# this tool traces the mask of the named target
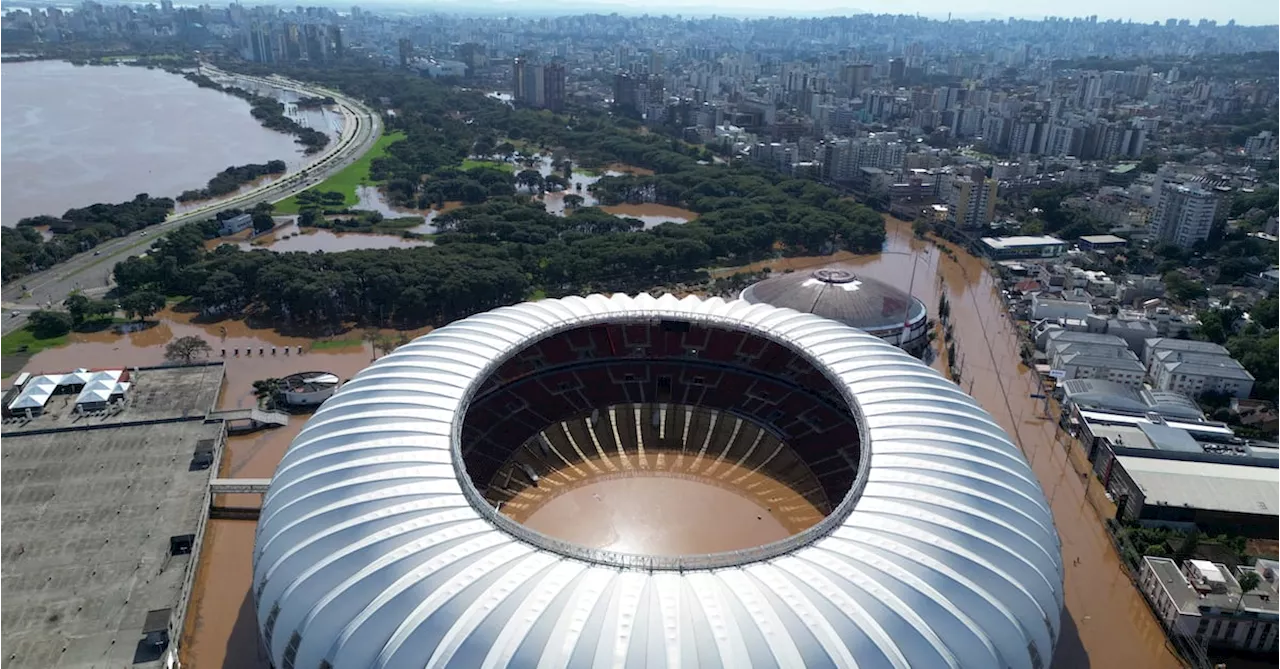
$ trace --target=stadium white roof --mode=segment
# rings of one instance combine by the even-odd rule
[[[1019,449],[975,401],[931,369],[878,338],[815,315],[738,301],[592,295],[519,304],[463,319],[399,348],[357,375],[316,412],[287,451],[264,500],[254,552],[254,594],[260,631],[275,667],[802,667],[1044,667],[1053,655],[1063,603],[1061,550],[1044,493]],[[548,335],[573,327],[630,319],[678,319],[746,331],[786,343],[829,373],[848,399],[865,431],[862,456],[868,463],[854,489],[830,516],[802,534],[752,550],[682,559],[617,554],[564,545],[496,513],[467,479],[457,433],[472,394],[499,361]]]

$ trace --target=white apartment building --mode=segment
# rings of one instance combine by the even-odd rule
[[[1207,238],[1213,223],[1219,201],[1215,194],[1197,185],[1187,185],[1163,181],[1160,185],[1160,191],[1150,226],[1150,236],[1157,241],[1169,242],[1185,248]]]
[[[1159,390],[1179,392],[1190,397],[1196,397],[1207,392],[1222,393],[1235,398],[1247,398],[1251,393],[1255,379],[1240,363],[1229,356],[1219,356],[1173,351],[1157,352],[1147,371],[1153,387]]]
[[[985,227],[994,220],[998,186],[998,181],[988,178],[977,180],[964,176],[959,176],[952,179],[949,189],[945,191],[946,202],[950,207],[950,215],[953,222],[960,227],[965,228]]]
[[[1244,650],[1259,653],[1275,653],[1277,646],[1277,562],[1260,558],[1253,567],[1240,567],[1234,575],[1225,565],[1201,560],[1186,560],[1180,569],[1175,561],[1168,558],[1145,556],[1140,570],[1139,586],[1169,633],[1206,647]],[[1260,575],[1258,587],[1246,593],[1241,591],[1238,576],[1252,570]]]

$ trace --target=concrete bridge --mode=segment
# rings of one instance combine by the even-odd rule
[[[252,494],[265,495],[271,479],[261,478],[215,478],[210,483],[210,490],[213,494],[209,511],[211,519],[250,520],[257,521],[261,510],[259,501],[259,506],[234,506],[215,503],[216,496],[222,494]]]
[[[253,408],[251,409],[237,409],[223,410],[211,412],[208,416],[210,420],[222,420],[226,422],[228,434],[240,434],[252,432],[262,429],[280,427],[287,425],[289,421],[289,414],[276,411],[267,411]]]

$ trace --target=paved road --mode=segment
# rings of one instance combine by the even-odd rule
[[[120,261],[142,252],[158,236],[181,225],[209,218],[219,211],[235,207],[248,208],[260,202],[277,202],[309,188],[345,167],[368,151],[382,133],[380,118],[363,105],[332,90],[277,78],[238,77],[295,91],[308,96],[332,96],[344,118],[341,136],[305,165],[306,175],[296,171],[277,181],[180,214],[173,214],[163,223],[108,242],[46,270],[22,278],[4,286],[2,293],[3,318],[0,322],[0,331],[7,333],[26,325],[28,313],[48,304],[59,305],[73,290],[81,290],[92,296],[105,293],[110,286],[112,268]],[[231,75],[206,65],[202,71],[209,76]]]

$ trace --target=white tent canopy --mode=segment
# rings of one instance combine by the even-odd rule
[[[19,395],[10,405],[10,411],[20,411],[28,409],[40,409],[44,406],[60,384],[60,375],[53,376],[39,376],[30,380]]]
[[[122,395],[127,391],[129,384],[120,382],[119,378],[123,375],[120,370],[108,370],[93,373],[89,376],[76,400],[76,406],[88,404],[104,403],[108,402],[115,396]]]
[[[124,370],[112,370],[90,371],[80,368],[68,373],[44,375],[33,377],[27,382],[22,391],[9,405],[9,411],[40,410],[46,405],[52,395],[56,393],[61,386],[84,386],[76,400],[76,405],[107,402],[113,397],[124,394],[129,389],[130,383],[119,381],[124,375]]]

